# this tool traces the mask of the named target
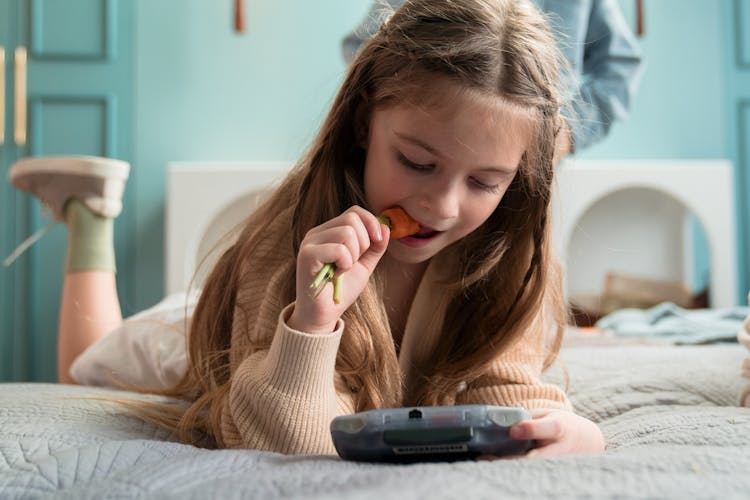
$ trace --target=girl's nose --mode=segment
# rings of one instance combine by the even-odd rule
[[[452,219],[457,217],[459,212],[460,189],[452,182],[446,182],[442,183],[430,183],[426,185],[420,201],[420,207],[437,218],[442,219]]]

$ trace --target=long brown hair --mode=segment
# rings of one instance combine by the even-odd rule
[[[293,257],[307,231],[357,204],[367,207],[363,186],[367,131],[373,109],[416,100],[437,78],[483,96],[497,97],[523,111],[534,124],[532,137],[515,178],[496,210],[480,228],[442,253],[455,271],[444,282],[445,299],[437,326],[440,335],[427,366],[419,367],[421,384],[404,395],[397,360],[380,294],[378,272],[344,316],[347,327],[339,348],[336,369],[354,395],[355,410],[410,404],[434,405],[455,402],[461,383],[472,384],[486,376],[493,361],[531,328],[541,327],[540,314],[551,316],[557,325],[554,341],[544,355],[546,367],[558,351],[565,315],[560,292],[560,277],[550,249],[549,209],[555,139],[561,123],[558,86],[561,57],[544,17],[526,0],[473,0],[453,1],[408,0],[358,53],[310,149],[271,196],[248,219],[236,243],[223,254],[206,281],[188,333],[189,370],[179,384],[160,393],[190,401],[188,407],[140,407],[141,416],[175,430],[182,439],[196,443],[203,435],[215,438],[221,446],[221,415],[236,360],[269,344],[232,346],[231,332],[236,311],[236,294],[242,282],[241,263],[247,261],[267,234],[268,225],[284,208],[295,207],[290,242]],[[294,301],[294,265],[289,265],[288,284],[276,292],[282,305]]]

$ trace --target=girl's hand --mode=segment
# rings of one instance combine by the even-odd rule
[[[593,422],[570,411],[558,410],[531,410],[532,420],[520,422],[511,427],[510,436],[515,439],[531,439],[537,441],[537,447],[527,453],[525,457],[547,457],[571,454],[592,454],[604,452],[605,446],[605,440],[598,426]]]
[[[295,307],[287,322],[290,328],[309,333],[327,333],[333,331],[336,322],[346,309],[355,301],[366,285],[377,264],[387,248],[390,234],[388,227],[380,223],[374,215],[358,206],[353,206],[342,214],[310,230],[302,241],[297,259]],[[314,299],[310,292],[310,284],[317,273],[327,263],[334,263],[336,267],[336,276],[344,274],[341,296],[338,304],[334,303],[332,296],[332,283],[325,284],[326,289]]]

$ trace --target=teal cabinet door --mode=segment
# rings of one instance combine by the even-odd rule
[[[12,242],[15,237],[14,228],[15,224],[15,197],[6,180],[7,168],[15,159],[16,149],[13,142],[12,124],[13,88],[11,81],[13,74],[13,54],[15,34],[15,0],[0,0],[0,253],[3,257],[12,251]],[[0,268],[0,379],[7,380],[16,370],[14,360],[18,358],[14,336],[14,270]]]
[[[133,62],[132,58],[134,1],[128,0],[0,0],[8,15],[0,18],[12,21],[3,28],[7,37],[6,54],[13,54],[6,69],[8,88],[5,103],[19,102],[20,106],[7,112],[12,113],[11,130],[6,130],[6,149],[2,159],[3,185],[3,208],[0,218],[3,226],[1,246],[5,254],[32,232],[46,224],[47,220],[37,200],[11,190],[7,182],[7,170],[16,157],[84,154],[130,160],[132,147]],[[65,227],[59,224],[33,246],[10,268],[2,270],[2,316],[0,374],[2,380],[54,381],[56,377],[56,344],[59,303],[66,243]],[[129,205],[130,191],[126,191],[125,210],[116,223],[118,267],[126,270],[131,251],[127,242],[134,240],[129,233]],[[128,297],[128,279],[124,274],[118,277],[120,297]],[[24,52],[27,63],[22,65]]]
[[[733,124],[732,129],[736,131],[730,139],[733,159],[736,167],[738,220],[738,227],[740,274],[740,303],[744,303],[750,290],[750,0],[732,0],[728,5],[726,20],[731,28],[724,31],[730,36],[728,44],[733,54],[728,74],[729,88],[729,115]]]

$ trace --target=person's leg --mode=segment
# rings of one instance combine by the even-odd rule
[[[62,383],[76,383],[68,373],[73,362],[88,346],[122,323],[122,316],[116,288],[116,273],[112,218],[95,214],[77,198],[73,198],[64,206],[64,218],[68,231],[68,240],[64,280],[60,308],[58,335],[58,380]]]
[[[121,197],[129,171],[127,163],[110,159],[87,157],[28,158],[17,163],[10,171],[10,180],[14,186],[39,198],[54,220],[66,223],[68,230],[68,242],[65,273],[60,309],[58,340],[58,378],[60,383],[75,383],[69,373],[70,365],[87,347],[122,323],[122,316],[116,288],[115,261],[113,233],[114,218],[121,212]]]
[[[73,384],[77,382],[69,375],[70,367],[75,359],[89,346],[105,334],[122,324],[122,317],[116,287],[115,272],[94,270],[65,273],[60,309],[58,337],[58,382]]]

